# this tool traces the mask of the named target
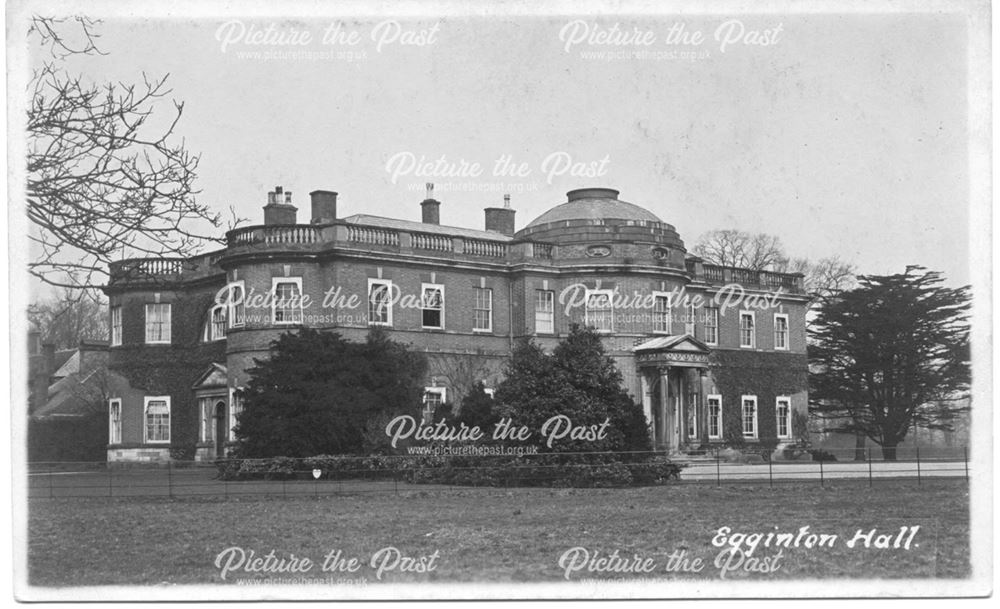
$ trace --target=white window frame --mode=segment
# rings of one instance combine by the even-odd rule
[[[169,444],[171,440],[172,409],[170,396],[145,396],[142,415],[143,439],[145,444]],[[154,440],[150,439],[149,429],[148,410],[151,402],[157,402],[162,401],[166,403],[167,411],[166,439]]]
[[[668,292],[653,291],[653,334],[667,335],[671,334],[672,328],[672,294]],[[664,329],[657,329],[658,322],[657,317],[660,313],[665,314],[665,325]],[[666,298],[666,312],[657,311],[657,305],[660,298]]]
[[[493,292],[492,288],[482,287],[474,287],[473,332],[493,332],[492,322],[493,318]],[[478,322],[477,313],[486,311],[487,327],[477,327]],[[488,308],[480,308],[479,296],[481,292],[485,292],[487,296],[486,304]]]
[[[368,278],[367,285],[367,296],[366,300],[367,304],[368,322],[368,326],[393,327],[393,280],[372,278]],[[372,304],[372,290],[374,286],[383,286],[387,288],[388,302],[386,308],[386,321],[375,321],[372,313],[373,309]]]
[[[555,290],[535,289],[535,334],[555,334]],[[541,303],[549,306],[548,310],[539,308]],[[549,319],[545,319],[546,314]]]
[[[792,433],[791,416],[791,400],[789,396],[777,396],[775,403],[776,429],[776,436],[780,439],[786,439],[791,438]],[[782,421],[781,410],[782,405],[785,407],[784,421],[786,429],[784,434],[781,433],[781,425]]]
[[[109,444],[122,444],[122,398],[112,398],[108,400],[109,428]],[[117,407],[117,420],[114,415]]]
[[[493,388],[484,388],[484,393],[490,397],[492,399],[496,398],[495,397],[495,389]]]
[[[230,282],[227,297],[227,320],[228,328],[233,328],[244,327],[245,323],[245,302],[246,298],[245,281],[240,281]],[[236,289],[240,290],[241,296],[238,302],[234,297],[233,293]]]
[[[704,325],[704,341],[706,345],[717,346],[719,342],[719,311],[718,307],[706,307],[705,310],[706,322]],[[709,340],[709,328],[714,329],[714,340]],[[709,316],[713,314],[714,312],[714,316],[712,319],[715,325],[709,325]]]
[[[236,392],[243,390],[243,387],[230,388],[227,415],[229,425],[226,436],[228,441],[236,441],[234,430],[238,422],[237,417],[245,408],[244,403],[242,398],[237,398]],[[237,409],[237,404],[240,407]]]
[[[273,277],[271,291],[272,296],[271,309],[271,320],[273,325],[294,325],[303,323],[303,302],[302,277]],[[298,294],[297,319],[277,321],[276,314],[278,310],[278,294],[277,287],[281,284],[295,284]],[[288,307],[283,307],[282,311],[288,310]],[[295,312],[295,306],[290,309]]]
[[[421,328],[426,329],[440,330],[445,328],[445,287],[443,284],[421,283]],[[425,296],[428,289],[438,289],[440,292],[440,306],[436,309],[426,306]],[[440,315],[438,326],[425,325],[424,321],[424,311],[438,310]]]
[[[786,313],[776,313],[774,316],[774,346],[775,350],[781,350],[785,351],[789,350],[790,331],[789,322],[789,315]],[[783,318],[785,326],[783,335],[784,341],[784,345],[779,347],[778,340],[779,335],[778,328],[778,320]]]
[[[614,289],[587,289],[585,292],[585,325],[594,327],[598,333],[614,333]],[[609,321],[609,328],[600,328],[591,322],[591,316],[592,316],[590,304],[592,296],[607,296],[608,300],[608,308],[599,311],[608,315]]]
[[[741,407],[740,414],[740,424],[743,438],[750,438],[754,439],[758,438],[759,430],[758,420],[759,416],[758,403],[756,395],[742,395],[740,403]],[[746,414],[746,402],[751,401],[753,405],[753,428],[751,433],[747,433],[746,426],[747,417]]]
[[[112,305],[110,308],[110,345],[113,347],[122,345],[122,305]]]
[[[427,420],[427,412],[428,394],[436,394],[440,396],[440,400],[439,405],[446,403],[447,395],[447,388],[445,387],[429,386],[424,388],[424,391],[422,399],[422,403],[424,404],[424,408],[422,412],[422,419],[425,423],[429,423],[433,421],[433,413],[431,414],[431,418]]]
[[[226,331],[228,327],[228,307],[224,305],[215,305],[209,311],[205,336],[206,343],[226,339]],[[218,312],[223,316],[221,326],[221,336],[217,331],[217,325],[215,322],[215,317]]]
[[[145,303],[145,344],[170,344],[172,335],[172,308],[171,303]],[[150,315],[151,307],[163,307],[166,312],[165,321],[161,323],[165,328],[165,338],[161,338],[157,340],[151,340],[150,335]]]
[[[687,318],[684,325],[685,329],[685,334],[694,338],[696,338],[696,308],[692,305],[688,305],[686,313]]]
[[[756,348],[756,339],[757,329],[754,311],[740,311],[739,318],[739,342],[740,348]],[[743,334],[744,333],[743,322],[744,318],[750,318],[750,337],[751,339],[750,344],[745,344]]]
[[[723,419],[722,394],[711,394],[706,396],[708,439],[723,439]],[[718,422],[717,427],[717,433],[712,434],[712,417],[713,401],[716,401]]]

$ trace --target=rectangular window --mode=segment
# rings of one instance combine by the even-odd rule
[[[722,439],[722,406],[721,395],[707,395],[708,419],[708,435],[710,439]]]
[[[171,305],[167,303],[156,304],[152,303],[145,304],[146,325],[145,329],[146,343],[153,344],[169,344],[171,339]]]
[[[144,401],[144,422],[145,434],[144,438],[146,443],[168,443],[170,439],[170,396],[158,396],[156,397],[146,397]]]
[[[775,314],[774,319],[774,342],[776,350],[788,350],[788,314]]]
[[[613,290],[586,290],[586,324],[593,327],[599,332],[613,332],[613,306],[612,302]]]
[[[381,326],[387,326],[391,327],[393,322],[392,299],[392,283],[390,280],[368,279],[368,321],[369,325]]]
[[[538,334],[554,334],[554,291],[546,290],[536,290],[535,317],[535,332]]]
[[[754,312],[744,311],[740,313],[740,346],[744,348],[755,348],[755,321]]]
[[[742,426],[743,436],[747,438],[757,438],[757,400],[756,396],[748,395],[742,396]]]
[[[229,428],[227,436],[227,440],[236,441],[235,428],[239,422],[239,417],[244,409],[244,399],[240,393],[243,387],[231,389],[230,394],[230,407]]]
[[[444,286],[436,284],[422,284],[422,327],[430,329],[439,329],[443,328],[444,305]]]
[[[293,324],[302,323],[302,278],[292,277],[294,278],[272,278],[272,291],[273,295],[272,308],[272,324]]]
[[[442,387],[426,387],[423,398],[424,407],[422,413],[423,424],[427,424],[431,423],[438,408],[445,403],[446,397],[446,388]]]
[[[666,334],[670,334],[671,330],[671,295],[664,293],[654,292],[653,325],[654,333]]]
[[[719,312],[718,308],[714,307],[709,307],[704,309],[705,313],[704,330],[704,340],[707,345],[718,345],[718,334]]]
[[[687,434],[688,438],[693,439],[697,438],[698,434],[697,429],[697,423],[698,419],[697,412],[697,404],[691,403],[687,410]]]
[[[227,305],[227,317],[230,328],[243,327],[245,323],[245,304],[244,300],[245,296],[244,281],[230,283]]]
[[[122,314],[120,305],[115,305],[110,308],[111,323],[110,324],[110,336],[111,346],[120,346],[122,343]]]
[[[492,331],[492,289],[486,288],[475,288],[474,331]]]
[[[685,333],[691,337],[696,338],[696,310],[694,306],[689,306],[687,309],[687,316],[685,320]]]
[[[120,444],[122,431],[122,401],[118,398],[109,400],[109,444]]]
[[[211,318],[210,323],[211,325],[210,340],[214,341],[226,338],[227,325],[226,312],[226,307],[217,304],[211,311]]]
[[[778,438],[790,438],[790,417],[791,413],[790,398],[786,397],[778,397],[776,400],[776,429]]]

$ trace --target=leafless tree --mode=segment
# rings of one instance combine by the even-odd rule
[[[779,237],[762,233],[753,234],[743,231],[728,229],[709,231],[701,236],[694,247],[693,252],[711,264],[757,270],[773,270],[777,267],[789,263]]]
[[[41,332],[43,342],[51,342],[59,349],[75,349],[83,339],[104,340],[108,339],[108,313],[107,304],[99,292],[91,290],[72,290],[65,287],[60,295],[54,298],[28,305],[28,318],[33,327]]]
[[[97,22],[85,17],[61,18],[35,16],[30,20],[29,39],[47,59],[30,78],[27,118],[27,213],[34,227],[29,237],[35,245],[28,271],[37,278],[52,285],[74,288],[92,287],[105,282],[109,263],[118,256],[189,256],[208,240],[219,240],[197,231],[219,228],[220,216],[196,201],[195,181],[199,158],[188,151],[183,140],[177,141],[175,131],[185,105],[170,98],[165,77],[153,79],[142,73],[140,84],[115,82],[96,84],[68,72],[63,66],[67,57],[75,55],[99,56]]]

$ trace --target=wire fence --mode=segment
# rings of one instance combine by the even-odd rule
[[[574,453],[571,464],[544,463],[552,454],[522,455],[516,464],[486,456],[439,458],[436,465],[426,465],[426,456],[402,455],[387,457],[336,457],[337,468],[317,466],[317,459],[283,459],[281,468],[267,469],[272,460],[188,461],[171,461],[163,463],[103,462],[31,462],[28,468],[28,499],[71,498],[163,497],[167,498],[263,496],[295,497],[369,493],[397,494],[416,491],[491,490],[530,487],[614,487],[621,467],[604,461],[608,453]],[[909,479],[919,486],[941,479],[970,479],[970,465],[967,447],[912,450],[887,461],[878,449],[839,449],[779,451],[768,457],[720,448],[684,455],[630,453],[628,468],[636,476],[628,476],[632,486],[659,484],[708,484],[712,485],[761,484],[773,487],[786,483],[814,483],[822,486],[850,482],[876,486],[880,481]],[[641,464],[669,461],[680,466],[679,479],[663,479]],[[229,480],[219,472],[245,462],[258,466]],[[439,475],[446,466],[448,476]]]

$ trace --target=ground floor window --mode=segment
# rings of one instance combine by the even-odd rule
[[[422,414],[423,421],[425,424],[433,421],[436,411],[446,401],[446,388],[442,387],[426,387],[424,393],[423,401],[424,407]]]
[[[776,401],[776,426],[778,438],[790,438],[790,417],[791,413],[790,398],[786,397],[778,397]]]
[[[157,396],[155,397],[146,397],[144,406],[145,432],[145,443],[166,443],[170,441],[170,396]]]
[[[708,435],[710,439],[721,439],[722,435],[722,404],[721,395],[710,395],[707,397],[708,417]]]
[[[757,396],[745,395],[742,398],[742,426],[743,436],[747,438],[757,438]]]
[[[117,398],[109,400],[109,444],[121,444],[122,422],[122,400]]]

